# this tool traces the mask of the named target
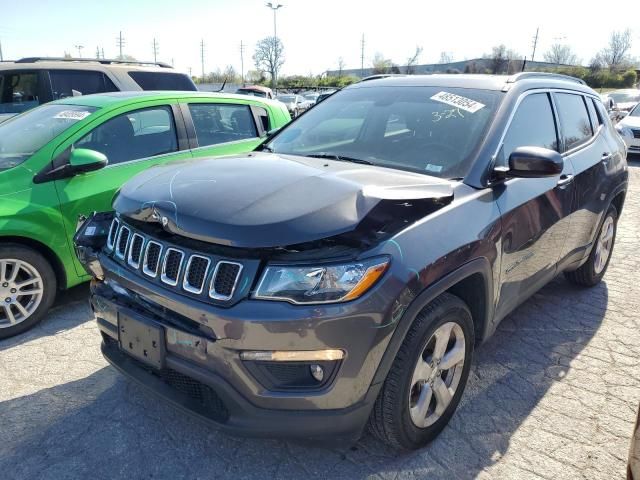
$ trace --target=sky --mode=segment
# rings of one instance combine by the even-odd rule
[[[632,55],[640,60],[640,1],[625,1],[608,14],[600,4],[590,7],[590,2],[571,0],[539,0],[529,3],[488,0],[429,1],[425,0],[364,1],[356,0],[281,0],[284,6],[277,11],[277,32],[285,47],[285,63],[280,74],[318,74],[337,67],[341,57],[347,68],[360,68],[361,38],[365,37],[365,66],[369,66],[376,51],[398,64],[403,65],[419,45],[424,49],[418,63],[436,63],[443,51],[448,52],[455,61],[479,57],[500,43],[530,58],[536,29],[540,28],[535,59],[541,60],[550,45],[557,42],[569,44],[585,65],[606,44],[612,30],[632,29],[633,38]],[[244,59],[245,71],[254,69],[252,55],[257,41],[273,34],[273,13],[261,0],[173,0],[45,0],[0,0],[0,41],[5,60],[31,56],[61,56],[66,52],[78,55],[77,45],[83,45],[83,57],[95,56],[96,47],[103,48],[107,59],[118,56],[116,38],[121,30],[125,41],[123,52],[140,60],[153,59],[152,45],[154,37],[159,45],[158,59],[173,64],[179,70],[201,75],[200,40],[205,42],[205,72],[232,65],[239,73],[241,66],[240,41],[246,45]]]

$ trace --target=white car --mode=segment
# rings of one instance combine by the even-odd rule
[[[628,151],[630,153],[640,154],[640,104],[637,104],[628,114],[617,123],[615,128],[622,137],[627,145]]]
[[[630,111],[636,105],[640,102],[640,89],[620,89],[607,93],[607,96],[612,99],[615,103],[615,108],[620,111]]]

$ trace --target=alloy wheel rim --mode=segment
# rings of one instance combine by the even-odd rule
[[[444,413],[451,402],[459,386],[464,366],[466,351],[465,338],[462,328],[457,323],[447,322],[437,328],[426,343],[416,363],[412,377],[409,394],[409,409],[412,422],[419,428],[425,428],[436,422]]]
[[[0,328],[6,328],[14,326],[26,320],[33,315],[42,301],[44,290],[43,280],[37,269],[27,262],[16,259],[0,259]]]
[[[596,249],[594,265],[594,270],[597,275],[601,273],[604,269],[611,253],[615,228],[613,217],[609,216],[605,219],[601,231],[596,244]]]

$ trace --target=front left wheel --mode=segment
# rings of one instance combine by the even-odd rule
[[[0,247],[0,339],[14,336],[31,328],[40,321],[55,299],[57,284],[55,273],[47,260],[35,250],[17,245],[5,245]]]
[[[415,319],[399,351],[375,403],[369,422],[369,429],[379,439],[395,448],[408,449],[420,448],[436,437],[449,421],[461,398],[469,373],[474,343],[474,331],[472,317],[468,307],[460,298],[445,292],[425,307]]]

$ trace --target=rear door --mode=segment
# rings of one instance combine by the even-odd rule
[[[574,170],[575,201],[571,213],[571,228],[562,252],[561,261],[568,264],[581,259],[592,240],[599,225],[599,220],[608,200],[609,187],[606,181],[608,166],[615,162],[613,152],[607,141],[602,122],[596,113],[592,99],[578,93],[566,92],[554,92],[553,97],[560,121],[560,126],[563,156],[566,163],[571,163]]]
[[[189,135],[193,157],[203,157],[250,152],[261,143],[268,128],[265,124],[269,125],[268,114],[264,108],[241,103],[237,103],[226,101],[214,101],[210,99],[192,99],[181,102],[181,107]]]
[[[108,211],[112,209],[112,200],[117,190],[134,175],[154,165],[161,164],[178,159],[191,158],[183,123],[179,109],[165,101],[161,102],[148,102],[143,106],[137,103],[136,108],[122,109],[107,120],[99,120],[97,124],[92,124],[59,147],[56,153],[56,161],[63,161],[71,148],[86,148],[106,154],[110,164],[101,170],[77,175],[73,177],[55,181],[65,225],[70,239],[75,232],[79,219],[95,211]],[[80,273],[84,272],[81,266],[76,260],[76,269]]]
[[[573,170],[570,162],[566,162],[561,176],[548,178],[512,178],[507,180],[497,199],[497,203],[502,215],[502,243],[501,286],[497,315],[500,319],[552,278],[569,229],[569,219],[573,198]],[[521,101],[508,128],[500,152],[498,162],[506,166],[510,153],[520,146],[537,146],[559,151],[559,135],[549,92],[538,92],[526,95]]]

